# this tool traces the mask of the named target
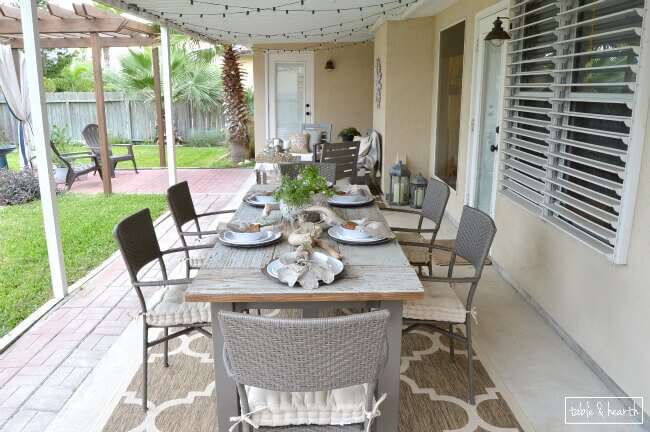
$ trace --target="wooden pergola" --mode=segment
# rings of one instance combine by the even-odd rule
[[[100,153],[102,166],[104,194],[110,194],[112,190],[110,173],[112,172],[109,156],[108,137],[101,62],[101,49],[111,47],[152,46],[155,105],[158,128],[157,132],[161,167],[166,165],[165,150],[165,135],[161,94],[160,62],[159,58],[160,30],[153,26],[129,19],[87,4],[73,4],[71,10],[51,4],[37,10],[40,48],[91,48],[95,86],[97,117],[100,137]],[[0,43],[9,44],[12,48],[23,49],[25,44],[21,19],[21,9],[13,7],[0,5]]]

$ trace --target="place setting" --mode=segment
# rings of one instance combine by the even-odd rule
[[[279,242],[282,238],[282,232],[277,225],[264,225],[260,223],[227,223],[220,226],[218,230],[217,239],[223,244],[227,246],[245,248],[250,248],[265,247]]]
[[[334,186],[334,193],[328,198],[327,203],[332,206],[339,207],[357,207],[369,205],[373,203],[375,199],[373,195],[364,187],[360,187],[356,185],[350,185],[346,186]]]
[[[256,191],[247,194],[243,200],[248,205],[259,208],[263,208],[268,205],[272,205],[277,204],[273,191]]]

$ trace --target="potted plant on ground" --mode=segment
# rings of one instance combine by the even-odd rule
[[[52,128],[50,135],[50,139],[58,151],[63,155],[73,150],[73,141],[67,134],[67,128],[54,125]],[[68,166],[59,158],[53,155],[52,162],[54,166],[54,172],[53,176],[56,183],[65,183],[68,172]]]
[[[340,131],[338,135],[344,142],[352,142],[355,136],[360,136],[361,134],[356,128],[352,127],[348,127]]]
[[[280,186],[275,193],[275,198],[280,204],[280,209],[283,216],[290,220],[294,220],[304,209],[316,203],[321,198],[330,197],[333,193],[328,184],[327,179],[320,174],[318,168],[314,166],[306,166],[299,175],[294,178],[287,176],[282,177]]]

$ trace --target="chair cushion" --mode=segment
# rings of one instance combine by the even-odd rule
[[[404,318],[420,320],[460,323],[464,323],[466,316],[466,310],[463,304],[458,298],[448,282],[438,283],[424,282],[425,298],[419,301],[410,301],[404,303],[403,314]]]
[[[429,259],[428,249],[422,247],[406,246],[401,246],[410,263],[427,263]],[[403,232],[396,231],[395,234],[398,241],[426,243],[430,242],[419,233]]]
[[[147,302],[147,309],[146,320],[149,325],[162,326],[186,325],[191,324],[206,323],[210,323],[210,307],[209,303],[185,302],[184,297],[188,285],[171,285],[158,290]]]
[[[364,410],[366,389],[365,385],[357,385],[349,387],[327,391],[309,392],[280,392],[251,387],[247,387],[247,392],[250,412],[266,407],[266,409],[254,414],[251,418],[261,426],[283,426],[312,424],[313,425],[341,425],[363,423],[365,419]]]

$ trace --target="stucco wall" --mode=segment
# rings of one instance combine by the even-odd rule
[[[643,338],[650,330],[648,310],[650,303],[650,289],[646,272],[650,255],[650,231],[647,226],[650,215],[650,152],[644,151],[628,264],[623,266],[612,264],[603,256],[550,225],[505,197],[497,195],[495,217],[498,230],[492,252],[494,261],[513,284],[530,295],[571,338],[628,394],[633,396],[646,395],[650,389],[650,370],[646,367],[650,360],[650,349]],[[441,29],[466,19],[466,36],[459,158],[458,189],[452,194],[448,209],[453,218],[459,218],[465,196],[471,100],[475,89],[471,89],[475,14],[497,2],[490,0],[461,0],[435,17],[436,39]],[[434,69],[434,101],[437,85],[437,63]],[[646,132],[645,147],[650,140],[650,132]],[[435,104],[431,124],[435,128]],[[435,148],[435,133],[432,133],[432,148]]]
[[[363,132],[372,126],[373,74],[373,42],[349,46],[340,46],[332,45],[332,50],[315,50],[314,55],[314,122],[323,122],[332,123],[334,137],[343,128],[353,126]],[[254,60],[255,130],[256,143],[266,143],[266,107],[265,56],[263,48],[274,49],[289,47],[285,45],[265,46],[254,47],[253,62]],[[335,64],[335,70],[331,71],[324,70],[327,59],[332,59]],[[263,146],[257,145],[256,151],[262,150]]]
[[[374,126],[382,132],[384,145],[383,172],[387,173],[398,157],[405,160],[413,174],[420,172],[426,175],[429,171],[431,129],[430,125],[432,108],[432,82],[434,47],[434,18],[428,17],[401,21],[387,21],[379,28],[375,36],[375,58],[381,58],[383,77],[383,93],[380,109],[374,108]],[[388,175],[384,175],[384,186],[387,191]]]

